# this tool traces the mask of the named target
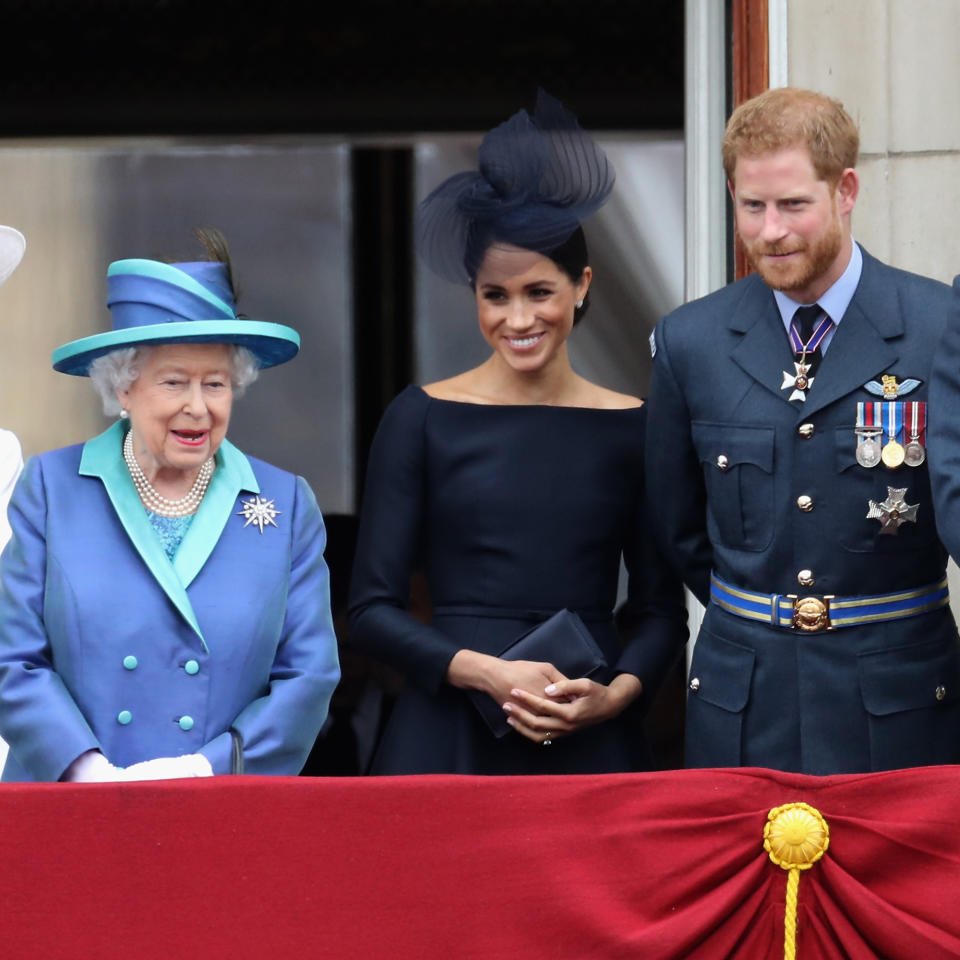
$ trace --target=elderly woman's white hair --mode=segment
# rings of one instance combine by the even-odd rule
[[[95,359],[89,364],[89,376],[101,398],[105,415],[113,417],[120,415],[122,408],[116,392],[127,390],[139,377],[142,364],[152,347],[147,344],[135,347],[119,348]],[[248,348],[230,343],[231,380],[235,398],[239,398],[248,386],[256,380],[260,366],[258,359]]]

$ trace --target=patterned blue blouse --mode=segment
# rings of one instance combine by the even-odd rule
[[[190,515],[179,517],[166,517],[147,510],[147,516],[168,558],[172,562],[190,526],[194,515]]]

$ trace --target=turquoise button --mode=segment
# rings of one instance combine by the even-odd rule
[[[178,721],[180,728],[184,731],[189,731],[193,728],[194,724],[193,718],[187,715],[183,715]]]
[[[128,710],[122,710],[117,716],[117,722],[122,725],[128,725],[132,720],[132,713]]]
[[[124,668],[131,671],[137,668],[138,664],[138,660],[136,656],[130,655],[123,658],[123,664]]]
[[[184,664],[184,669],[187,674],[192,676],[198,673],[200,669],[199,663],[195,660],[191,659]]]

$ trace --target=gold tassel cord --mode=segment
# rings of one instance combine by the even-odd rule
[[[814,807],[802,802],[794,802],[770,809],[764,829],[764,847],[774,864],[788,871],[784,928],[784,960],[797,960],[797,908],[801,871],[810,869],[825,853],[829,845],[829,827],[822,815]]]

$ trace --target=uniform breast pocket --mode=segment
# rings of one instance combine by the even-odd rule
[[[757,552],[769,547],[774,531],[774,463],[775,431],[774,427],[694,421],[692,425],[692,437],[704,474],[708,500],[708,527],[711,538],[729,548]]]
[[[834,531],[841,545],[848,551],[863,553],[896,553],[929,548],[937,542],[927,468],[925,464],[918,467],[901,466],[892,470],[881,464],[871,468],[861,466],[856,459],[856,436],[852,427],[844,426],[835,429],[835,467],[838,477],[830,492],[829,502],[823,502],[823,508],[829,510],[829,528]],[[896,491],[905,490],[903,501],[907,507],[917,505],[915,519],[906,519],[896,527],[896,533],[883,534],[880,520],[868,517],[871,500],[878,504],[889,502],[890,488]]]

